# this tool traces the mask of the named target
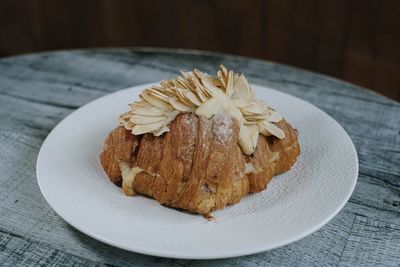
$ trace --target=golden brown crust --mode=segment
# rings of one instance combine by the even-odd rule
[[[100,156],[101,163],[103,168],[108,176],[112,182],[117,183],[121,181],[121,172],[119,164],[120,161],[133,163],[135,157],[134,153],[139,144],[140,138],[131,134],[131,132],[122,127],[117,127],[112,131],[106,139],[104,145],[103,151]]]
[[[155,137],[151,134],[145,134],[138,138],[120,127],[112,131],[105,142],[104,150],[101,156],[101,163],[107,174],[113,182],[121,180],[118,161],[130,162],[131,167],[139,167],[142,171],[137,174],[132,185],[134,192],[152,197],[164,205],[200,214],[208,214],[215,209],[221,209],[227,205],[236,203],[250,192],[258,192],[264,190],[273,176],[289,169],[294,163],[299,152],[299,147],[297,141],[297,132],[285,121],[280,122],[280,126],[285,132],[286,138],[282,140],[264,137],[260,135],[256,149],[252,156],[245,156],[238,144],[239,123],[235,120],[228,117],[214,116],[211,120],[196,116],[191,113],[185,113],[177,116],[175,120],[169,124],[170,131],[159,137]],[[246,173],[248,166],[253,172]]]
[[[246,156],[246,160],[249,165],[250,162],[253,171],[248,174],[248,178],[250,186],[250,192],[259,192],[265,189],[267,185],[274,175],[275,173],[275,165],[273,161],[272,155],[267,140],[267,138],[263,136],[259,136],[259,137],[256,149],[252,156]]]
[[[297,130],[295,129],[288,123],[284,119],[276,124],[284,131],[285,135],[285,139],[278,139],[274,137],[270,137],[268,142],[272,153],[275,153],[275,157],[277,158],[275,162],[275,175],[288,171],[293,165],[296,161],[297,157],[300,152],[300,148],[297,137]]]

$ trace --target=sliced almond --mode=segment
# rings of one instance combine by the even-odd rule
[[[249,96],[249,98],[239,99],[241,98],[237,99],[233,99],[231,100],[235,105],[236,107],[241,108],[245,107],[249,105],[250,105],[251,102],[253,102],[253,98],[252,100]]]
[[[283,118],[280,114],[271,109],[270,108],[267,114],[267,118],[269,122],[278,122],[282,120]]]
[[[131,111],[127,112],[126,112],[120,115],[119,118],[122,119],[128,119],[128,121],[131,115],[130,112]]]
[[[232,98],[235,99],[245,99],[250,95],[250,91],[251,91],[248,83],[244,75],[240,75],[242,76],[236,77],[234,79],[234,88],[233,86],[234,93],[232,94]]]
[[[267,115],[266,114],[262,114],[248,115],[246,114],[244,115],[248,121],[261,121],[267,119]]]
[[[247,126],[249,130],[250,138],[252,142],[253,149],[255,149],[256,148],[259,136],[259,133],[257,125],[250,125],[248,126]]]
[[[221,71],[224,76],[227,82],[228,75],[228,71],[226,67],[222,64],[220,66]]]
[[[224,87],[221,82],[219,78],[210,76],[210,78],[212,82],[215,87],[219,88],[219,89],[224,91]]]
[[[239,144],[242,149],[243,153],[247,155],[251,155],[254,151],[253,145],[250,133],[248,127],[244,125],[242,125],[239,130]]]
[[[162,109],[168,111],[174,110],[173,109],[169,103],[164,101],[159,95],[155,95],[152,90],[148,89],[149,90],[144,90],[141,95],[144,99],[152,105],[160,109]]]
[[[129,106],[132,110],[139,108],[144,108],[151,107],[151,104],[146,101],[140,100],[142,101],[138,102],[130,103]]]
[[[187,92],[184,92],[185,97],[194,105],[196,106],[200,106],[202,104],[200,100],[197,95],[190,91],[185,91]]]
[[[167,103],[168,103],[168,101],[169,97],[170,97],[166,91],[167,90],[161,89],[163,90],[157,89],[152,88],[148,90],[150,91],[150,92],[153,97],[156,97],[161,100]]]
[[[230,98],[234,92],[234,88],[233,90],[234,84],[233,71],[229,71],[228,76],[228,78],[226,90],[226,95]]]
[[[163,116],[158,117],[154,116],[148,116],[136,115],[132,115],[134,116],[130,117],[130,122],[131,122],[135,124],[150,124],[162,121],[167,117]]]
[[[188,106],[182,103],[179,99],[175,98],[170,98],[169,101],[172,106],[177,110],[184,112],[188,112],[192,111],[191,107]]]
[[[272,134],[273,135],[280,139],[283,139],[285,136],[284,132],[279,127],[274,124],[267,121],[263,121],[258,124],[258,128],[259,130],[262,134],[267,136]]]
[[[173,81],[169,80],[164,80],[162,81],[161,81],[160,85],[164,87],[170,87],[174,86],[174,85]]]
[[[131,111],[132,114],[148,116],[162,116],[164,115],[166,111],[164,110],[162,110],[156,107],[147,107],[145,108],[138,108]]]
[[[191,108],[196,107],[196,105],[192,103],[192,101],[186,97],[186,93],[191,93],[190,91],[183,89],[179,88],[177,88],[181,90],[176,90],[176,98],[185,105]]]
[[[225,77],[224,73],[222,71],[218,71],[217,74],[221,84],[224,90],[226,89],[227,83],[227,77]]]
[[[192,81],[193,81],[196,87],[196,92],[201,93],[207,99],[211,97],[212,96],[208,89],[201,83],[201,81],[200,77],[197,76],[197,74],[199,71],[195,69],[193,72],[195,74],[192,77]],[[199,98],[203,99],[202,97]]]
[[[175,110],[171,112],[166,115],[167,118],[164,121],[164,125],[167,125],[176,118],[177,115],[181,113],[177,110]]]
[[[250,121],[245,118],[243,121],[243,124],[246,125],[257,125],[258,122],[256,121]]]
[[[187,88],[188,89],[192,91],[193,92],[195,92],[195,88],[194,84],[190,81],[181,77],[178,77],[176,81],[176,82],[178,86],[177,87]]]
[[[208,93],[210,96],[214,96],[222,91],[221,90],[221,89],[215,86],[213,81],[212,78],[203,73],[196,69],[195,72],[197,76],[200,80],[204,86],[204,88]]]
[[[135,125],[132,130],[132,133],[135,135],[139,135],[150,132],[156,131],[163,126],[163,122],[161,121],[162,122],[158,122],[150,124]]]
[[[221,107],[222,103],[215,98],[211,98],[200,106],[195,112],[196,115],[202,116],[209,119],[218,112]]]
[[[126,121],[124,124],[125,128],[129,130],[132,130],[135,125],[135,124],[130,121]]]
[[[249,105],[242,108],[241,109],[242,113],[246,115],[252,115],[265,114],[268,112],[268,108],[266,104],[260,101],[255,101],[249,104]]]

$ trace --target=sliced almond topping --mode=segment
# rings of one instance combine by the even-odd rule
[[[252,143],[253,149],[255,149],[257,145],[259,134],[258,128],[257,125],[249,125],[247,126],[249,130],[250,136]]]
[[[242,108],[241,107],[242,112],[246,115],[251,115],[265,114],[268,112],[268,108],[266,104],[260,101],[255,101],[249,104],[249,105]]]
[[[164,101],[162,98],[157,95],[153,94],[151,89],[149,90],[145,90],[142,94],[143,98],[152,105],[160,109],[168,111],[172,111],[173,109],[169,103]]]
[[[239,144],[242,149],[243,153],[247,154],[248,155],[252,154],[254,151],[253,145],[250,132],[248,127],[244,125],[243,124],[240,128],[239,133]]]
[[[249,155],[253,153],[260,133],[266,136],[273,135],[279,138],[284,138],[284,132],[274,124],[282,120],[282,116],[268,106],[265,102],[255,100],[254,93],[245,76],[228,70],[222,65],[215,78],[195,69],[191,72],[182,71],[180,76],[173,80],[163,80],[159,86],[152,86],[141,93],[139,100],[129,105],[130,111],[121,115],[119,119],[119,123],[134,134],[152,133],[157,136],[169,131],[168,124],[181,112],[193,112],[197,115],[205,117],[209,119],[218,113],[223,113],[237,120],[240,124],[239,143],[244,153]]]
[[[228,75],[228,79],[226,91],[226,95],[230,98],[234,92],[234,84],[233,71],[229,71]]]
[[[202,104],[200,100],[197,95],[190,91],[187,91],[183,92],[185,96],[192,104],[196,106],[200,106]]]
[[[163,122],[161,120],[160,122],[156,122],[151,124],[145,124],[135,125],[132,130],[132,133],[136,135],[140,135],[146,133],[156,131],[161,127],[163,126]]]
[[[216,99],[215,98],[211,98],[200,106],[195,112],[196,115],[202,116],[208,119],[209,119],[218,112],[221,107],[222,103]]]
[[[130,112],[133,114],[147,116],[161,116],[165,114],[165,111],[156,107],[148,107],[144,108],[140,108],[134,109]]]
[[[234,82],[234,88],[233,86],[234,92],[232,96],[233,99],[245,99],[249,97],[250,93],[250,87],[246,79],[242,74],[241,76],[237,77],[235,77]]]
[[[201,81],[204,86],[204,88],[210,96],[214,96],[220,93],[221,91],[221,89],[215,86],[212,78],[203,73],[196,69],[195,72],[197,76]]]
[[[169,100],[171,105],[177,110],[184,112],[190,112],[192,109],[180,101],[179,99],[175,98],[170,98],[170,100]]]
[[[278,127],[274,124],[267,121],[264,121],[258,124],[259,127],[258,128],[261,134],[266,135],[266,136],[273,135],[279,138],[279,139],[283,139],[285,136],[284,132]]]
[[[162,121],[165,119],[165,116],[155,117],[157,116],[146,116],[134,115],[130,117],[129,121],[134,124],[150,124]]]
[[[267,115],[268,120],[269,122],[273,122],[275,123],[281,121],[283,118],[280,114],[271,109],[269,109],[269,111]]]

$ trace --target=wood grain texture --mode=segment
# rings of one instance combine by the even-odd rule
[[[399,266],[400,225],[400,103],[350,84],[324,76],[281,65],[245,58],[214,53],[203,53],[195,51],[172,51],[152,49],[110,49],[106,50],[83,50],[38,54],[4,59],[0,61],[0,266],[35,266],[39,265],[58,266],[124,266],[128,265],[147,266],[312,266]],[[329,223],[313,234],[297,242],[281,248],[250,256],[222,260],[192,261],[157,258],[124,251],[101,243],[77,231],[61,219],[48,205],[41,195],[36,180],[35,167],[37,155],[43,140],[57,123],[75,109],[91,100],[116,90],[157,80],[174,77],[179,70],[197,67],[211,73],[220,63],[245,73],[252,83],[268,86],[299,97],[321,108],[338,121],[350,135],[357,149],[360,165],[360,174],[355,191],[343,210]]]
[[[216,51],[260,58],[288,64],[334,76],[375,90],[394,99],[400,100],[400,0],[345,0],[329,1],[307,0],[209,0],[205,1],[187,0],[57,0],[27,0],[23,2],[12,0],[1,0],[0,5],[0,57],[37,51],[91,47],[137,47],[141,46],[185,48]]]

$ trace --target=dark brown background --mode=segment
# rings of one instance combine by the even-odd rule
[[[144,0],[140,1],[104,0],[95,1],[51,0],[30,0],[26,1],[0,0],[0,57],[36,51],[88,47],[131,46],[148,46],[188,48],[217,51],[260,58],[284,63],[335,76],[377,91],[400,101],[400,1],[396,0],[347,1],[343,0],[328,1],[308,0],[295,1],[283,0],[206,1],[182,0],[162,1]]]

